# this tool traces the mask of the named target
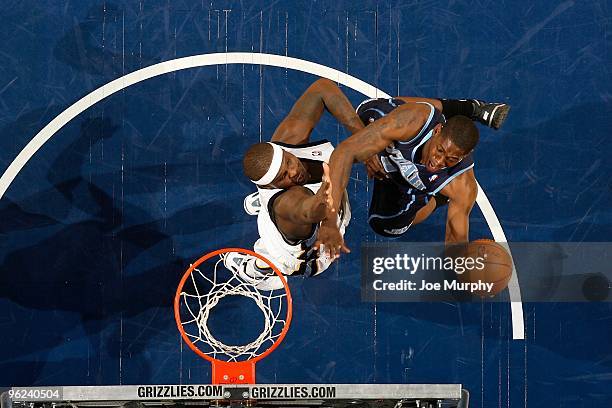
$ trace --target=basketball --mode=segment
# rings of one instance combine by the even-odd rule
[[[479,257],[484,258],[483,263],[485,267],[479,268],[476,267],[468,269],[462,274],[458,274],[458,278],[460,282],[469,283],[476,283],[480,281],[484,283],[492,283],[493,285],[490,292],[484,291],[475,291],[474,293],[481,297],[493,297],[507,287],[512,274],[512,260],[507,250],[501,245],[493,240],[485,239],[479,239],[469,243],[464,256],[475,259]]]

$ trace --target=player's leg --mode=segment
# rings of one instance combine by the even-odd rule
[[[505,120],[510,110],[510,106],[503,103],[489,103],[481,100],[473,99],[435,99],[412,97],[397,97],[397,99],[407,102],[427,102],[433,105],[437,109],[441,111],[448,118],[458,115],[462,115],[468,117],[473,120],[495,129],[499,129]]]
[[[473,99],[440,99],[443,107],[442,111],[446,117],[451,117],[457,115],[467,116],[471,119],[494,129],[499,129],[506,119],[510,109],[509,105],[502,103],[489,103],[481,100]]]
[[[433,213],[436,208],[436,204],[435,200],[432,199],[423,207],[418,210],[416,214],[412,223],[412,225],[416,225],[422,222],[426,219]]]
[[[388,180],[375,180],[374,185],[371,203],[369,211],[368,224],[377,234],[388,237],[398,237],[405,233],[413,223],[418,207],[420,204],[414,196],[407,194],[403,191],[394,183]]]
[[[426,204],[419,198],[413,198],[404,194],[404,200],[397,200],[392,188],[385,184],[390,182],[381,181],[383,182],[375,181],[375,184],[368,222],[373,230],[380,235],[391,237],[396,237],[401,235],[407,231],[411,226],[419,224],[429,217],[436,209],[444,206],[448,203],[448,199],[442,196],[430,198]],[[378,190],[376,187],[378,182]]]
[[[458,115],[462,115],[468,117],[473,120],[498,130],[502,125],[506,118],[510,109],[509,105],[502,103],[488,103],[480,100],[472,99],[440,99],[400,96],[402,97],[370,99],[363,102],[357,107],[357,113],[365,125],[371,123],[389,113],[398,106],[404,103],[426,102],[432,105],[444,114],[446,118]]]
[[[436,210],[447,205],[448,203],[448,198],[440,194],[430,198],[426,205],[418,210],[414,219],[411,225],[416,225],[422,222],[426,219]]]
[[[424,102],[428,103],[432,105],[438,110],[443,112],[443,108],[442,101],[441,99],[428,98],[414,97],[399,96],[395,98],[404,102],[409,102],[413,103],[418,102]]]
[[[351,103],[334,82],[326,79],[319,79],[312,84],[300,97],[295,103],[289,113],[273,134],[271,141],[292,144],[302,144],[308,142],[311,133],[325,110],[329,111],[351,134],[363,128],[363,125],[356,114]]]

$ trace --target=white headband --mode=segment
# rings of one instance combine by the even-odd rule
[[[267,142],[273,147],[273,155],[271,163],[269,168],[267,172],[258,180],[252,181],[256,184],[260,186],[264,186],[270,184],[277,176],[282,164],[283,158],[283,149],[279,146],[275,144]]]

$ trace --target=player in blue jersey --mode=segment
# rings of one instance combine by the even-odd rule
[[[498,130],[506,117],[510,107],[505,104],[490,104],[475,100],[452,100],[397,97],[389,99],[375,99],[366,101],[358,107],[357,112],[366,127],[339,144],[330,159],[330,173],[333,201],[339,199],[347,184],[352,165],[356,161],[364,162],[370,176],[375,178],[372,200],[369,212],[368,223],[374,231],[383,236],[397,237],[405,233],[410,227],[423,221],[438,207],[448,204],[445,239],[447,243],[468,242],[469,215],[477,197],[477,185],[473,170],[472,152],[479,140],[479,133],[474,120]],[[315,246],[323,244],[331,257],[337,257],[342,251],[350,252],[333,223],[324,220],[321,224]]]

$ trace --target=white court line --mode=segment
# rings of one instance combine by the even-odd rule
[[[157,76],[185,69],[214,65],[231,64],[248,64],[272,66],[292,69],[327,78],[339,83],[365,95],[370,98],[389,98],[390,96],[377,88],[352,76],[332,68],[319,64],[295,58],[271,54],[253,53],[222,53],[204,54],[180,58],[163,62],[138,70],[112,81],[88,94],[76,102],[56,117],[33,137],[7,168],[0,178],[0,200],[17,175],[25,165],[44,144],[54,136],[57,131],[82,112],[107,97],[132,85]],[[524,339],[524,325],[520,289],[515,270],[509,284],[512,317],[513,339]],[[507,242],[506,238],[500,223],[488,199],[479,185],[478,190],[477,202],[482,212],[496,241]]]
[[[525,336],[524,329],[524,323],[522,303],[520,288],[514,262],[512,268],[512,275],[508,287],[510,298],[512,318],[513,339],[519,339],[524,340]],[[512,258],[512,255],[505,234],[488,198],[478,182],[477,181],[478,188],[477,203],[486,220],[495,240],[505,247]]]

